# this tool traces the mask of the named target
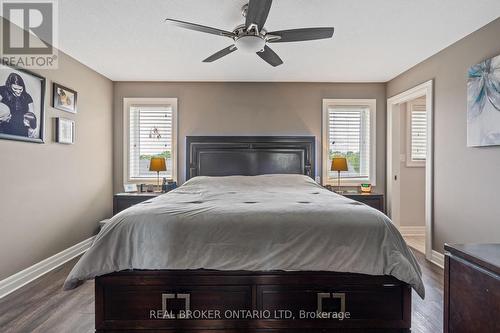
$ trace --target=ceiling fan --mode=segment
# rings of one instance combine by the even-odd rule
[[[267,32],[264,27],[272,4],[272,0],[249,0],[249,3],[243,6],[242,13],[246,20],[245,24],[239,25],[232,31],[228,31],[173,19],[166,18],[166,21],[183,28],[230,38],[235,42],[233,44],[217,52],[204,60],[202,62],[212,62],[221,58],[237,50],[255,53],[266,62],[275,67],[284,63],[281,59],[267,44],[270,43],[295,42],[331,38],[334,32],[334,27],[329,27],[307,28]]]

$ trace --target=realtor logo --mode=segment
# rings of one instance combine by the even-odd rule
[[[26,1],[12,0],[0,0],[1,6],[1,16],[3,16],[1,49],[2,63],[7,63],[11,65],[27,68],[32,68],[53,69],[57,68],[57,33],[57,10],[57,3],[53,0]]]

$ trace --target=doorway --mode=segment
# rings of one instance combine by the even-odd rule
[[[423,252],[428,260],[432,260],[433,185],[433,81],[431,80],[388,99],[387,111],[387,211],[393,222],[400,230],[408,244],[417,251]]]

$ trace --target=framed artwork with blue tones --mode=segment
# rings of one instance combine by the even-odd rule
[[[467,87],[468,91],[467,128],[467,145],[470,147],[476,147],[500,145],[500,55],[472,66],[469,70]]]

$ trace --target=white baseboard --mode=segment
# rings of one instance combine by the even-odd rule
[[[50,257],[0,281],[0,299],[49,272],[83,253],[89,249],[95,237],[95,236],[83,241]]]
[[[432,250],[431,258],[431,262],[440,267],[444,269],[444,255],[434,250]]]
[[[425,236],[425,226],[400,226],[399,229],[402,235],[405,236]]]

